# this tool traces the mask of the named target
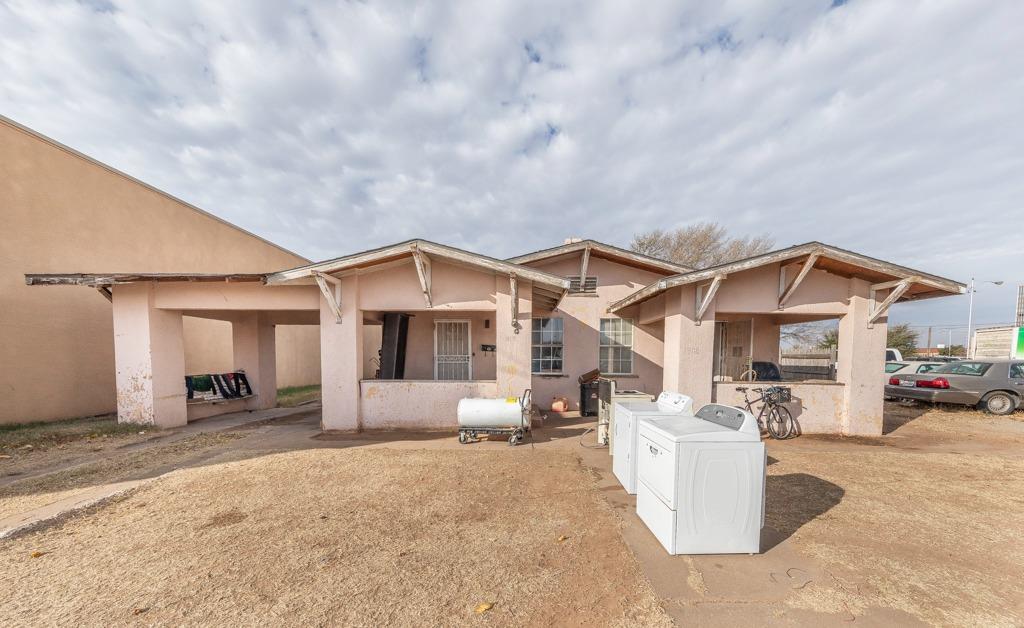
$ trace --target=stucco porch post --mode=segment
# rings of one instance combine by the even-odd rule
[[[665,307],[663,390],[682,393],[693,398],[695,409],[712,401],[715,321],[715,304],[713,300],[702,318],[700,326],[696,324],[695,286],[687,285],[666,292]]]
[[[180,426],[187,424],[183,331],[182,312],[154,308],[155,282],[114,285],[112,302],[118,421],[122,423],[136,423],[164,428]]]
[[[234,366],[236,370],[244,371],[256,397],[255,401],[249,409],[268,409],[276,406],[276,349],[275,326],[265,321],[265,315],[257,312],[249,312],[239,315],[232,323],[232,331]]]
[[[752,315],[752,361],[766,361],[779,364],[780,358],[781,327],[768,315],[756,315]]]
[[[497,352],[496,359],[496,373],[497,395],[507,397],[522,395],[524,390],[531,387],[532,284],[528,281],[518,280],[518,314],[515,320],[517,326],[513,326],[511,287],[509,277],[498,275],[496,279],[496,312],[495,316]]]
[[[838,336],[837,367],[837,380],[845,385],[841,421],[842,434],[881,436],[883,427],[884,365],[887,334],[887,317],[881,317],[869,330],[868,323],[871,308],[870,295],[870,285],[865,281],[858,279],[850,279],[851,289],[847,314],[840,319]]]
[[[363,325],[362,312],[359,307],[359,276],[342,277],[340,309],[343,320],[339,323],[324,297],[320,295],[321,379],[322,383],[322,428],[326,430],[358,430],[362,428],[359,382],[362,374],[363,354]]]

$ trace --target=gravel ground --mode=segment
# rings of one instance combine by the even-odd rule
[[[598,493],[588,472],[572,454],[523,448],[509,451],[483,451],[328,449],[273,454],[230,463],[180,470],[138,490],[127,498],[71,519],[62,525],[0,543],[0,590],[0,624],[177,625],[301,624],[312,625],[668,625],[668,620],[621,538],[615,514]]]

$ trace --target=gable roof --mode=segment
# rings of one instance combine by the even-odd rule
[[[965,284],[949,279],[926,273],[819,242],[814,241],[803,244],[707,268],[680,274],[660,280],[610,305],[607,311],[616,312],[654,297],[674,287],[710,280],[717,276],[722,276],[776,263],[791,263],[804,260],[813,255],[818,256],[813,268],[846,277],[856,277],[877,283],[900,279],[913,279],[910,287],[898,301],[915,300],[963,293],[967,290]]]
[[[5,124],[15,130],[30,136],[72,156],[85,161],[179,204],[190,210],[202,215],[273,247],[300,260],[309,259],[267,239],[253,233],[218,216],[202,209],[184,200],[83,153],[72,148],[58,141],[0,114],[0,123]]]
[[[692,268],[590,239],[586,239],[510,258],[506,261],[518,264],[528,264],[564,255],[572,254],[590,248],[592,256],[610,260],[619,263],[664,274],[672,274],[690,272]]]
[[[271,285],[312,277],[318,274],[354,274],[372,267],[413,258],[417,252],[455,264],[529,280],[534,284],[534,298],[553,310],[568,290],[570,283],[568,279],[539,270],[449,246],[421,239],[412,239],[383,247],[273,273],[266,275],[266,284]]]

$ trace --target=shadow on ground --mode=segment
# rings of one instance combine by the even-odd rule
[[[907,405],[897,402],[886,402],[883,413],[883,435],[887,435],[907,425],[928,412],[933,409],[932,406],[928,406],[921,404]]]
[[[810,474],[802,473],[781,475],[768,475],[766,481],[765,527],[774,530],[776,534],[767,535],[763,538],[761,551],[766,552],[790,537],[805,524],[824,514],[840,503],[845,494],[845,490],[836,484]]]

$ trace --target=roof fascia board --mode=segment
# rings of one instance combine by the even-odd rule
[[[71,273],[64,274],[54,273],[47,274],[25,274],[25,281],[27,285],[76,285],[94,287],[98,287],[150,281],[167,282],[264,282],[265,274],[218,274],[184,273]]]
[[[568,290],[569,283],[567,279],[552,274],[474,253],[424,240],[410,240],[393,245],[323,262],[269,274],[266,282],[272,285],[310,276],[314,270],[325,273],[338,272],[355,265],[370,264],[377,260],[385,259],[407,252],[411,258],[414,248],[434,257],[457,262],[503,274],[514,273],[522,279]]]
[[[588,239],[530,253],[510,258],[506,261],[519,264],[525,264],[582,251],[588,248],[594,253],[601,257],[610,258],[616,258],[674,273],[690,272],[692,269],[686,266],[634,252],[597,241]]]
[[[904,279],[911,277],[917,278],[916,282],[953,294],[962,294],[967,290],[964,284],[865,256],[817,242],[804,244],[701,270],[669,277],[652,284],[631,295],[610,305],[607,311],[614,312],[652,297],[668,289],[713,278],[717,274],[732,274],[778,262],[783,262],[797,258],[817,254],[819,260],[823,258],[835,260]]]

